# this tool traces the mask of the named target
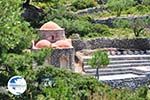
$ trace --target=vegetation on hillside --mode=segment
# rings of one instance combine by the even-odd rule
[[[110,10],[114,11],[118,14],[115,15],[120,16],[122,12],[122,11],[128,8],[129,7],[133,6],[135,3],[135,1],[133,0],[116,0],[118,1],[114,0],[109,0],[107,4],[108,8],[110,8]]]
[[[128,19],[120,20],[115,20],[114,22],[114,26],[120,28],[118,27],[123,28],[127,28],[132,30],[134,34],[135,37],[139,37],[144,34],[145,29],[144,31],[145,27],[148,27],[150,23],[150,17],[148,18],[139,19],[135,18],[134,20],[126,20]]]
[[[97,3],[96,0],[89,0],[85,1],[77,0],[67,0],[69,1],[61,0],[57,0],[57,2],[52,2],[46,1],[48,2],[43,1],[39,2],[37,1],[32,2],[32,4],[34,4],[40,7],[45,11],[46,15],[41,21],[41,23],[44,23],[51,20],[57,23],[62,27],[66,29],[66,33],[68,37],[73,34],[74,34],[78,33],[81,37],[86,38],[105,37],[111,37],[111,39],[114,35],[122,38],[132,38],[136,37],[134,35],[135,31],[132,31],[132,28],[125,29],[125,34],[126,35],[122,34],[121,28],[123,27],[116,27],[112,29],[113,28],[108,27],[105,25],[95,25],[94,20],[94,19],[108,17],[112,17],[116,16],[116,12],[118,16],[127,15],[134,15],[134,16],[138,15],[142,15],[149,14],[150,8],[146,3],[150,3],[148,1],[144,0],[142,1],[144,2],[138,2],[138,0],[120,0],[116,2],[115,0],[108,0],[108,2],[100,4]],[[97,6],[105,7],[107,8],[106,11],[102,12],[97,12],[89,14],[79,15],[75,13],[76,11],[87,8],[91,7],[95,7]],[[144,29],[144,32],[139,36],[144,37],[148,37],[150,36],[149,31],[145,31]],[[115,29],[117,32],[118,33],[114,32]],[[116,34],[119,33],[121,34]]]
[[[44,65],[46,57],[51,54],[51,49],[42,49],[38,51],[32,51],[27,49],[31,47],[31,40],[38,36],[34,33],[36,33],[33,28],[34,27],[39,28],[40,26],[33,24],[31,25],[20,16],[23,12],[22,6],[23,0],[0,0],[0,24],[1,22],[0,31],[0,86],[6,87],[8,81],[11,77],[15,75],[19,75],[23,76],[26,80],[28,85],[28,88],[24,94],[20,96],[15,96],[9,93],[4,94],[0,92],[0,99],[3,100],[50,100],[48,99],[60,100],[60,98],[63,100],[114,100],[142,100],[149,99],[149,92],[148,88],[144,87],[140,89],[134,91],[125,89],[113,89],[105,84],[99,82],[95,79],[93,77],[80,75],[63,69],[58,69],[51,66]],[[40,25],[48,21],[53,21],[59,24],[60,26],[65,28],[67,33],[68,37],[73,34],[76,33],[80,34],[81,37],[88,37],[92,38],[94,37],[109,36],[111,37],[117,34],[116,38],[117,37],[123,34],[119,33],[123,31],[117,27],[112,29],[105,25],[96,24],[92,23],[94,18],[86,15],[84,16],[80,16],[74,13],[75,11],[83,9],[87,7],[93,7],[99,4],[94,0],[54,0],[33,0],[32,4],[42,8],[45,16],[39,21]],[[137,4],[136,7],[139,6],[144,9],[149,9],[148,2],[150,0],[144,0],[145,3]],[[43,86],[42,79],[47,78],[53,83],[44,85]],[[131,30],[127,29],[129,33],[124,32],[126,36],[126,34],[130,34]],[[130,10],[127,7],[123,12]]]

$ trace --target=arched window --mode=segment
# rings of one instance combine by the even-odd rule
[[[52,35],[51,39],[54,40],[54,36]]]

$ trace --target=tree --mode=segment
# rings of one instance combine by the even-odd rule
[[[116,20],[113,22],[115,27],[124,28],[128,28],[132,29],[135,37],[139,37],[140,35],[140,34],[144,33],[144,29],[150,25],[150,17],[146,17],[140,18],[141,17],[137,18],[132,18],[131,20],[127,19],[122,19]]]
[[[107,3],[107,7],[111,10],[117,12],[117,16],[120,16],[122,11],[125,9],[128,9],[126,8],[133,6],[131,5],[135,4],[134,0],[109,0]]]
[[[89,60],[88,64],[92,66],[94,68],[96,68],[96,74],[98,80],[99,78],[99,68],[102,68],[109,64],[109,60],[107,52],[103,51],[97,51],[92,55],[92,59]]]
[[[131,22],[130,28],[133,30],[135,37],[139,37],[140,35],[140,34],[144,33],[144,29],[150,25],[150,17],[145,17],[143,18],[134,18]]]
[[[135,37],[139,37],[141,33],[142,35],[143,31],[144,33],[145,23],[142,19],[139,19],[135,18],[131,23],[131,29],[133,30]]]
[[[22,0],[7,0],[2,0],[0,3],[0,25],[1,23],[0,28],[0,52],[18,52],[18,53],[22,51],[24,49],[29,47],[32,39],[33,39],[34,34],[32,33],[34,32],[32,28],[30,28],[30,24],[23,20],[23,18],[21,18],[21,8],[20,4],[22,3]]]

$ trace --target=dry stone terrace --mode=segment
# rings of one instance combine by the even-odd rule
[[[99,71],[99,81],[101,81],[115,88],[125,88],[123,87],[134,89],[141,86],[142,85],[148,84],[148,83],[150,79],[149,75],[150,73],[150,55],[148,49],[147,51],[139,50],[133,50],[131,51],[127,49],[128,50],[122,50],[123,53],[120,53],[120,51],[114,48],[111,48],[111,50],[107,48],[106,50],[108,49],[109,58],[110,60],[110,64],[105,68],[100,68]],[[84,68],[85,74],[95,76],[96,72],[96,69],[93,68],[87,64],[88,60],[92,58],[91,56],[94,51],[97,51],[95,50],[83,50],[79,51],[75,54],[82,60],[84,64]]]
[[[125,49],[132,50],[149,50],[150,48],[150,39],[139,38],[135,39],[117,39],[101,38],[97,38],[95,39],[79,40],[72,40],[72,44],[74,47],[76,51],[77,51],[85,49],[91,49],[91,50],[99,48],[119,48],[121,50]]]
[[[116,20],[125,20],[132,21],[136,19],[144,19],[144,18],[148,19],[150,16],[148,15],[136,16],[130,15],[132,16],[128,16],[116,17],[104,18],[96,19],[95,18],[94,23],[103,24],[104,24],[110,27],[115,27],[114,22]],[[148,24],[147,28],[149,26]]]

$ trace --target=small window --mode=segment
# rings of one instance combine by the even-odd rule
[[[52,34],[52,40],[54,40],[54,36]]]

